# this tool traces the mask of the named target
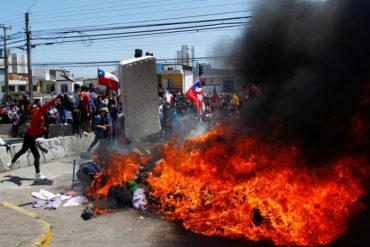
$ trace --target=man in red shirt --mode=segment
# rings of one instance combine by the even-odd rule
[[[47,110],[49,108],[58,100],[55,98],[40,107],[36,106],[31,110],[31,117],[30,124],[26,133],[25,133],[22,147],[20,151],[16,153],[12,160],[7,166],[12,167],[17,159],[22,155],[29,149],[30,149],[34,157],[34,164],[36,173],[35,176],[35,180],[43,180],[47,178],[41,174],[40,169],[40,155],[37,149],[36,143],[36,139],[42,136],[45,130],[44,125],[45,120],[44,118],[44,114]]]

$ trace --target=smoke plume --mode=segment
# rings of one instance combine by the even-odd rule
[[[314,161],[324,162],[340,152],[368,152],[369,144],[369,111],[370,45],[370,0],[329,0],[325,1],[283,0],[260,0],[253,13],[253,17],[234,55],[234,66],[238,74],[248,83],[255,83],[261,88],[263,93],[248,105],[243,119],[250,132],[258,135],[268,141],[272,139],[286,141],[299,145],[302,149],[306,157]],[[361,128],[356,135],[353,128]]]

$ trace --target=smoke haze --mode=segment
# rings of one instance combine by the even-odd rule
[[[308,160],[323,162],[340,152],[367,152],[369,144],[369,136],[353,145],[353,118],[356,114],[362,118],[362,134],[369,135],[369,103],[360,104],[369,92],[367,85],[370,78],[370,14],[370,0],[340,0],[318,1],[288,0],[260,0],[242,40],[237,44],[234,57],[234,67],[239,75],[247,82],[257,83],[262,89],[262,95],[247,105],[247,111],[243,113],[245,126],[253,133],[266,140],[274,139],[291,142],[300,146]]]

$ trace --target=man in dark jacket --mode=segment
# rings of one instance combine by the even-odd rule
[[[34,164],[36,173],[35,176],[35,180],[43,180],[47,178],[40,172],[40,155],[37,149],[36,141],[35,140],[43,135],[45,130],[44,124],[45,120],[44,115],[48,108],[56,102],[57,98],[55,98],[40,107],[36,106],[31,110],[31,117],[30,124],[27,131],[24,136],[23,144],[21,150],[15,154],[12,160],[8,165],[8,167],[13,167],[15,161],[29,149],[30,149],[34,157]]]

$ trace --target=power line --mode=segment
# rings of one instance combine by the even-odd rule
[[[239,2],[237,3],[232,3],[224,4],[212,5],[200,6],[196,7],[182,8],[181,11],[198,9],[203,8],[208,8],[221,7],[233,5],[243,4],[245,2]],[[95,20],[98,19],[104,19],[116,17],[122,17],[122,14],[118,15],[100,16],[89,17]],[[143,14],[153,14],[153,12],[152,11],[148,11],[146,12],[132,13],[124,14],[125,17],[130,16],[137,16]],[[73,18],[75,19],[71,19],[63,20],[64,22],[77,21],[86,20],[86,18]],[[162,10],[167,13],[170,12],[179,11],[178,7],[177,9],[176,9]],[[60,22],[60,18],[59,20],[50,20],[50,19],[46,22],[49,23]],[[33,24],[38,23],[45,23],[45,21],[39,21],[35,20],[37,21],[33,21]]]
[[[120,62],[122,60],[111,60],[109,61],[89,61],[69,62],[61,62],[41,63],[34,63],[34,65],[41,66],[73,66],[77,65],[86,66],[92,65],[96,66],[96,64],[102,65],[111,64],[116,64]],[[207,57],[194,57],[193,59],[194,61],[213,60],[221,60],[227,58],[227,56],[211,56]],[[171,62],[182,61],[182,59],[170,58],[156,58],[156,61],[161,62],[161,61],[166,62]]]
[[[223,15],[240,13],[244,13],[247,11],[231,11],[229,12],[220,12],[207,14],[195,15],[185,16],[181,16],[170,18],[148,19],[150,20],[135,21],[123,23],[113,23],[97,25],[85,26],[75,27],[71,27],[55,29],[38,30],[34,30],[33,33],[48,32],[53,33],[66,31],[71,30],[79,30],[84,29],[101,27],[102,28],[107,28],[111,26],[121,25],[133,23],[144,23],[149,22],[164,21],[172,20],[176,19],[176,20],[188,18],[201,17],[212,16],[217,15],[215,16]]]
[[[203,25],[203,27],[196,26],[188,27],[188,29],[187,30],[183,30],[185,28],[181,28],[182,30],[176,30],[180,28],[174,28],[173,27],[172,31],[168,31],[166,29],[160,30],[156,32],[150,31],[145,31],[146,32],[151,32],[149,33],[144,33],[143,32],[135,34],[126,34],[118,36],[112,37],[103,37],[91,39],[93,41],[111,39],[116,39],[131,38],[135,37],[136,38],[146,36],[150,36],[162,34],[171,34],[189,32],[200,32],[205,30],[224,29],[241,26],[242,26],[248,23],[246,22],[243,23],[230,25],[226,25],[221,27],[210,27],[215,25]],[[52,45],[56,44],[73,43],[78,43],[82,41],[80,40],[64,40],[66,41],[61,41],[45,43],[41,43],[33,44],[37,46],[40,45]]]
[[[172,0],[158,0],[156,1],[142,2],[138,3],[126,4],[115,5],[107,7],[102,7],[98,8],[99,12],[103,12],[105,10],[109,10],[109,12],[116,12],[124,10],[129,10],[143,8],[148,7],[152,7],[165,6],[169,4],[163,5],[159,5],[158,3],[174,1]],[[39,18],[36,16],[34,17],[38,20],[41,20],[50,18],[51,17],[49,16],[58,18],[61,17],[75,16],[78,15],[78,16],[92,14],[97,13],[97,8],[95,7],[91,9],[86,6],[81,10],[77,10],[65,12],[58,11],[57,14],[50,13],[39,15],[43,17]],[[152,4],[150,3],[152,3],[156,3],[156,5],[140,6],[139,8],[138,5]],[[127,6],[135,6],[137,7],[129,8],[121,8],[119,7],[124,7]],[[201,0],[204,1],[210,1],[208,0]],[[63,14],[66,13],[68,14]]]
[[[54,34],[66,34],[74,32],[82,32],[86,34],[87,32],[108,31],[126,29],[152,28],[153,27],[162,27],[178,25],[192,24],[199,23],[206,23],[221,22],[220,25],[225,24],[229,24],[228,20],[229,21],[233,21],[235,20],[248,19],[252,17],[250,16],[244,16],[240,17],[221,18],[215,19],[210,19],[191,21],[174,22],[160,23],[152,24],[140,25],[122,26],[118,26],[109,28],[103,27],[105,28],[86,29],[82,29],[65,31],[59,32]],[[124,34],[128,32],[123,32],[125,33],[110,33],[94,34],[90,34],[87,36],[92,37],[106,35],[111,35]],[[55,37],[46,37],[44,38],[37,38],[40,39],[44,40],[51,39],[55,39]],[[78,38],[81,36],[79,35],[75,36],[69,36],[65,38]]]

